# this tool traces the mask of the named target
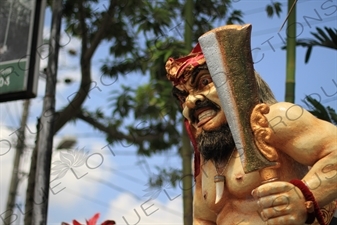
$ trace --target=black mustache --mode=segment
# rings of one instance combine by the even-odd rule
[[[192,123],[196,123],[197,122],[197,118],[195,116],[196,111],[202,108],[210,108],[216,110],[214,111],[219,111],[221,109],[219,105],[210,100],[206,98],[202,101],[197,101],[195,105],[196,105],[193,109],[189,110],[189,118],[190,118]]]

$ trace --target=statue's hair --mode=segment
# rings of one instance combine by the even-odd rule
[[[255,71],[255,77],[257,82],[259,93],[260,102],[267,103],[265,104],[271,105],[277,103],[277,101],[274,96],[274,95],[271,90],[268,84],[263,80],[259,74]]]

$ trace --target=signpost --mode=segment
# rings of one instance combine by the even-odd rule
[[[39,71],[39,61],[41,53],[37,52],[42,42],[42,32],[44,20],[45,5],[45,1],[35,0],[22,1],[20,0],[3,0],[1,3],[0,12],[0,102],[32,98],[36,96]]]

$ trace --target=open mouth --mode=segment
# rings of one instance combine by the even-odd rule
[[[201,127],[202,126],[212,119],[217,113],[217,111],[211,108],[202,108],[204,109],[197,110],[195,114],[195,118],[196,118],[195,122],[197,125],[197,127]]]
[[[206,98],[204,101],[200,102],[193,108],[189,110],[189,117],[191,121],[191,123],[198,127],[200,127],[202,126],[209,121],[214,118],[221,109],[220,106]]]

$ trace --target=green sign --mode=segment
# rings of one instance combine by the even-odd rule
[[[20,92],[25,90],[26,86],[26,73],[25,69],[26,65],[26,60],[22,61],[16,61],[9,63],[0,64],[0,95],[3,94],[7,93]]]
[[[27,0],[23,1],[19,0],[1,0],[0,17],[0,98],[0,102],[22,99],[25,99],[35,97],[37,93],[37,85],[39,73],[39,67],[40,55],[37,51],[41,43],[44,19],[44,15],[46,0]]]

